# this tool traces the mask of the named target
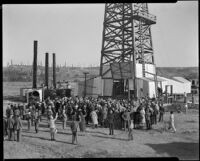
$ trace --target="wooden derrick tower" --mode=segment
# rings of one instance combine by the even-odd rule
[[[154,69],[154,73],[149,73],[146,69],[145,65],[150,64],[155,65],[153,47],[152,43],[151,30],[150,28],[152,24],[156,24],[156,16],[149,14],[148,7],[147,3],[106,3],[105,6],[105,11],[103,27],[102,42],[101,58],[100,67],[100,76],[104,79],[112,79],[113,82],[118,81],[118,85],[121,86],[121,93],[125,93],[129,78],[133,80],[134,96],[137,96],[137,84],[136,79],[137,71],[136,64],[142,64],[142,76],[144,77],[148,74],[153,75],[155,82],[155,87],[157,92],[157,83],[156,72]],[[113,90],[115,87],[113,83]]]

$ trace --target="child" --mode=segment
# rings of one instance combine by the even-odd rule
[[[54,140],[55,142],[55,134],[57,131],[55,124],[56,119],[57,121],[58,113],[56,113],[56,115],[55,120],[51,114],[50,119],[50,124],[49,122],[50,126],[50,131],[51,141],[53,141]]]
[[[133,120],[131,120],[129,129],[128,138],[129,142],[131,140],[133,140],[133,129],[134,125],[133,124]]]
[[[73,145],[76,140],[76,145],[78,143],[77,140],[77,135],[78,123],[75,118],[75,116],[73,116],[73,120],[71,124],[72,138],[72,143]]]
[[[173,128],[172,129],[175,134],[176,130],[174,123],[174,116],[173,111],[170,111],[170,125],[169,129]]]

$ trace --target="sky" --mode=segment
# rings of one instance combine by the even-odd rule
[[[64,65],[66,61],[67,66],[92,66],[99,66],[100,64],[104,15],[105,4],[30,4],[9,4],[3,6],[3,66],[5,66],[12,61],[15,64],[27,64],[31,65],[33,61],[33,41],[38,40],[38,63],[45,64],[45,54],[47,51],[50,55],[49,63],[52,64],[52,53],[56,53],[56,65]],[[156,66],[161,67],[193,67],[198,66],[198,1],[183,1],[175,3],[155,3],[149,4],[149,12],[157,17],[157,23],[151,26],[153,44],[155,61]]]

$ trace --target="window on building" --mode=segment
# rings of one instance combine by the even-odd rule
[[[192,85],[195,85],[195,80],[192,80]]]

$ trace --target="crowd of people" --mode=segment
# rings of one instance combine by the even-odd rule
[[[78,97],[67,97],[51,99],[48,97],[47,99],[41,102],[38,102],[26,104],[9,104],[6,110],[6,115],[4,119],[4,136],[8,135],[8,140],[15,140],[20,141],[21,136],[22,124],[21,119],[27,121],[27,130],[30,130],[31,126],[35,126],[35,132],[38,133],[39,131],[39,125],[41,121],[45,118],[47,118],[50,131],[51,140],[55,140],[55,135],[57,131],[56,124],[56,120],[62,121],[62,128],[65,129],[67,124],[67,122],[71,122],[70,127],[72,131],[72,143],[77,142],[77,130],[79,126],[80,132],[85,132],[88,125],[92,125],[92,128],[98,128],[100,127],[109,128],[109,135],[114,135],[114,129],[119,129],[130,132],[128,135],[131,141],[133,138],[133,134],[132,129],[152,129],[152,126],[157,124],[158,121],[161,122],[163,121],[163,117],[165,112],[162,99],[151,99],[147,97],[138,99],[138,97],[132,100],[122,99],[102,98],[84,97],[86,98]]]

